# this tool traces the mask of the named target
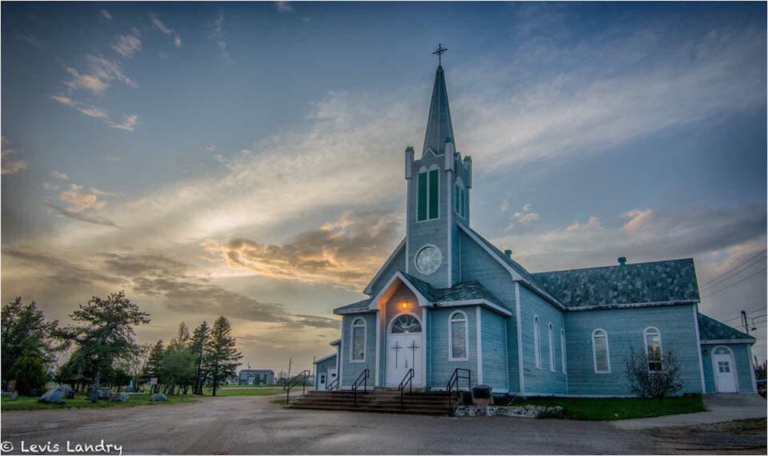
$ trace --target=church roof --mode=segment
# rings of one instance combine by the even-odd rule
[[[369,311],[368,307],[372,298],[367,299],[350,304],[334,309],[334,313],[339,315],[346,314],[363,312],[367,312]]]
[[[698,319],[700,338],[701,342],[705,341],[716,340],[720,341],[729,340],[743,340],[755,342],[755,338],[752,337],[725,324],[700,313],[698,315]]]
[[[670,304],[700,301],[693,259],[675,260],[571,270],[536,273],[531,275],[538,284],[568,307],[574,308],[631,304]]]
[[[455,145],[446,85],[444,73],[442,66],[438,66],[436,72],[432,96],[424,145],[422,156],[430,147],[436,154],[443,154],[445,149],[445,142],[448,137]]]

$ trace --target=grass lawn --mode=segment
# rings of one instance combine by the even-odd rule
[[[276,399],[278,400],[274,400],[270,401],[270,403],[283,406],[287,404],[286,399]]]
[[[229,387],[227,388],[222,388],[217,390],[217,397],[246,396],[267,396],[271,395],[284,394],[282,387],[264,388],[251,388],[253,387],[239,388]],[[213,390],[207,389],[203,391],[205,396],[210,396]]]
[[[566,418],[575,420],[604,421],[653,417],[666,415],[698,412],[705,411],[702,398],[699,394],[698,396],[655,399],[629,398],[601,398],[597,399],[583,398],[529,398],[523,403],[514,405],[523,405],[527,404],[557,406],[563,407]]]
[[[113,402],[105,400],[99,400],[93,405],[85,395],[77,395],[75,399],[65,400],[65,405],[48,404],[40,403],[36,397],[27,397],[21,396],[15,401],[11,401],[7,398],[3,397],[0,403],[0,408],[2,411],[23,410],[59,409],[78,408],[94,408],[117,407],[127,407],[143,405],[162,405],[183,403],[197,399],[193,396],[169,396],[169,401],[165,402],[149,402],[150,394],[130,394],[130,398],[128,402]]]

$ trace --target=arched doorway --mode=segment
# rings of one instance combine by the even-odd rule
[[[712,363],[714,374],[716,389],[718,393],[738,393],[737,384],[736,365],[735,367],[733,352],[728,347],[718,346],[712,352]]]
[[[416,315],[409,313],[402,313],[393,318],[387,332],[387,367],[386,386],[391,387],[397,387],[410,369],[414,369],[413,386],[424,386],[423,350],[425,349],[424,344],[423,331],[421,322]]]

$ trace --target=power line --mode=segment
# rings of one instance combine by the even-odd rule
[[[751,315],[755,313],[755,312],[764,311],[767,309],[765,307],[761,307],[749,311],[748,313],[747,311],[747,315]],[[736,320],[742,318],[742,316],[740,315],[738,316],[733,318],[725,321],[722,321],[725,323]]]
[[[705,298],[713,296],[725,290],[741,283],[761,273],[766,271],[766,268],[764,268],[740,280],[704,296],[701,298]]]
[[[757,254],[753,256],[734,267],[722,274],[709,281],[700,287],[701,291],[712,287],[728,279],[745,271],[746,269],[736,272],[736,271],[746,264],[751,262],[766,253],[766,249]],[[747,267],[751,267],[758,264],[756,261],[754,264],[751,264]],[[728,277],[724,276],[728,275]]]

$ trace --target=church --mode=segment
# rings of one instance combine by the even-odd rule
[[[631,350],[649,352],[649,371],[659,367],[654,355],[672,349],[680,365],[681,393],[756,393],[751,347],[755,339],[698,312],[700,297],[693,259],[678,259],[632,264],[622,257],[613,266],[531,273],[512,258],[512,251],[503,252],[471,227],[473,185],[473,159],[457,151],[444,70],[440,63],[436,71],[423,147],[418,155],[412,146],[404,152],[404,179],[407,190],[406,235],[364,290],[367,299],[334,309],[334,313],[343,317],[341,338],[331,343],[336,352],[316,361],[316,387],[320,390],[348,390],[363,380],[376,388],[396,388],[409,377],[414,388],[432,391],[445,390],[450,379],[461,371],[472,385],[489,385],[494,393],[534,396],[610,397],[631,396],[624,360]]]

